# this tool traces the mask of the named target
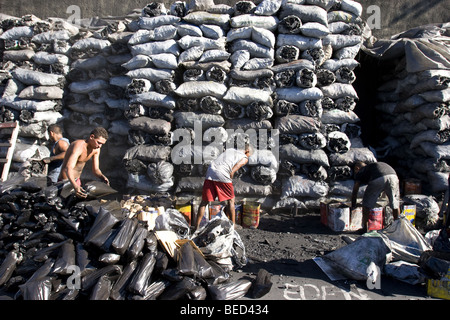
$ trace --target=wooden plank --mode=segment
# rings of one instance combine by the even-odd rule
[[[1,181],[6,181],[9,171],[12,160],[13,155],[17,139],[19,130],[19,125],[17,121],[13,123],[15,124],[10,128],[14,127],[14,129],[12,132],[10,140],[10,146],[9,148],[5,159],[6,161],[4,164],[2,172]],[[0,127],[7,124],[11,125],[11,123],[2,123],[4,124],[0,124]]]

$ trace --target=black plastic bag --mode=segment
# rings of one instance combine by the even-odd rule
[[[76,260],[75,257],[76,256],[75,251],[75,247],[73,243],[72,239],[68,239],[68,241],[63,244],[59,250],[59,253],[54,265],[53,269],[53,273],[66,275],[72,273],[67,269],[70,267],[74,265]]]
[[[110,296],[112,300],[125,300],[127,292],[127,288],[132,278],[132,276],[136,269],[138,264],[138,260],[133,260],[125,266],[124,270],[119,278],[115,283],[112,288]]]
[[[188,292],[187,293],[186,295],[189,300],[205,300],[207,297],[207,292],[205,288],[201,286],[197,286],[192,290]]]
[[[109,300],[110,295],[112,287],[112,281],[110,280],[108,275],[104,275],[99,278],[97,282],[91,291],[90,300]]]
[[[124,219],[121,224],[118,232],[112,243],[112,247],[118,254],[123,255],[128,248],[131,240],[136,229],[138,224],[138,219]]]
[[[154,282],[149,285],[146,289],[143,296],[134,296],[133,299],[138,300],[156,300],[171,284],[171,282],[167,280],[162,279]]]
[[[148,230],[144,227],[140,225],[138,225],[130,241],[129,246],[126,252],[126,255],[129,260],[133,260],[137,258],[142,251],[143,248],[146,242],[145,242],[148,235]]]
[[[98,261],[104,264],[110,265],[118,263],[121,258],[121,255],[113,253],[105,253],[99,256]]]
[[[188,242],[185,242],[177,252],[178,256],[177,258],[178,266],[178,270],[179,274],[187,276],[192,276],[196,275],[197,271],[195,265],[194,253],[194,249],[192,245]]]
[[[128,287],[128,290],[133,293],[143,295],[145,294],[145,290],[149,284],[150,279],[156,262],[156,254],[151,252],[144,255],[144,256],[140,262],[138,267]]]
[[[22,259],[22,254],[17,252],[12,251],[7,254],[7,255],[0,266],[0,286],[1,286],[7,282],[11,277],[17,265]]]
[[[213,300],[234,300],[243,297],[247,293],[250,288],[252,284],[251,280],[241,279],[239,280],[222,284],[208,286],[208,290]]]
[[[122,267],[117,265],[110,265],[94,271],[83,277],[82,276],[81,283],[81,287],[83,291],[87,291],[91,289],[97,282],[99,278],[105,275],[119,274],[119,276],[122,272]]]
[[[23,300],[49,300],[52,288],[51,277],[45,277],[34,281],[28,282],[26,284],[19,286],[23,296]]]
[[[80,276],[82,277],[93,271],[95,271],[96,268],[93,266],[89,257],[89,253],[81,243],[76,244],[76,263],[77,265],[80,269]]]
[[[419,259],[418,264],[432,279],[440,279],[446,276],[450,267],[450,261],[445,260],[440,258],[441,255],[444,258],[449,258],[449,254],[442,254],[438,252],[430,251],[426,251],[421,254]]]
[[[159,296],[160,301],[161,300],[177,300],[182,298],[189,292],[193,290],[198,286],[197,282],[193,279],[189,277],[184,277],[181,281],[173,283]]]
[[[448,232],[447,228],[442,228],[438,236],[435,240],[433,244],[433,250],[440,252],[450,253],[450,241]]]
[[[104,244],[105,240],[105,235],[108,237],[113,227],[120,221],[107,210],[102,207],[100,207],[96,218],[93,224],[85,238],[84,241],[85,244],[91,244],[96,246],[100,248]]]
[[[271,274],[264,269],[260,269],[258,272],[256,279],[254,280],[252,285],[249,291],[250,291],[251,297],[257,299],[262,297],[269,292],[272,286],[271,276],[273,276]]]

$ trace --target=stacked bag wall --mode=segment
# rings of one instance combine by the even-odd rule
[[[231,6],[204,0],[187,2],[177,1],[168,8],[157,2],[150,3],[131,19],[113,21],[101,28],[77,30],[67,41],[71,48],[67,55],[71,60],[66,77],[69,83],[63,110],[67,135],[72,139],[85,138],[94,126],[103,125],[112,135],[102,155],[105,174],[126,180],[126,188],[140,192],[173,192],[181,196],[200,195],[206,168],[224,149],[246,139],[254,151],[248,165],[239,172],[235,180],[236,196],[266,199],[271,196],[282,199],[276,206],[283,207],[293,202],[300,202],[309,207],[316,207],[324,197],[349,198],[352,187],[352,166],[356,160],[376,161],[372,152],[361,143],[359,119],[354,110],[359,97],[351,84],[355,81],[354,69],[359,66],[356,56],[361,46],[364,23],[361,19],[362,6],[357,2],[349,0],[262,1],[257,4],[251,1],[239,1]],[[117,168],[119,158],[123,164]]]
[[[384,42],[367,43],[364,48],[364,52],[379,65],[378,84],[376,91],[377,101],[374,108],[377,112],[379,126],[385,138],[377,144],[376,149],[380,156],[393,164],[402,180],[414,178],[420,180],[424,193],[439,196],[448,189],[448,178],[450,170],[448,166],[449,152],[449,113],[450,57],[445,42],[448,38],[448,25],[429,25],[415,28],[394,36]]]

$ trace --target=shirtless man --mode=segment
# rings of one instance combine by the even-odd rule
[[[60,126],[56,124],[48,126],[48,131],[50,139],[54,144],[50,150],[50,156],[41,160],[46,164],[48,164],[48,178],[50,183],[56,183],[58,179],[65,154],[70,144],[69,140],[63,137],[62,130]]]
[[[109,181],[106,176],[104,176],[99,167],[99,163],[100,149],[106,142],[108,138],[108,133],[103,127],[98,127],[93,130],[88,138],[84,140],[77,140],[70,144],[70,145],[66,152],[59,177],[58,181],[69,180],[75,190],[75,195],[80,198],[86,198],[87,196],[86,191],[82,188],[80,178],[86,162],[92,158],[92,170],[95,175],[109,185]]]

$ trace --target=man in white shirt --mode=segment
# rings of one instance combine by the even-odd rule
[[[206,206],[208,202],[215,201],[216,196],[220,202],[227,201],[227,214],[235,226],[235,200],[234,189],[232,181],[234,174],[242,167],[248,163],[248,158],[250,155],[250,148],[248,144],[246,144],[244,150],[239,150],[232,148],[228,149],[212,161],[206,173],[202,194],[202,200],[200,204],[196,218],[195,229],[197,230],[204,215]]]

